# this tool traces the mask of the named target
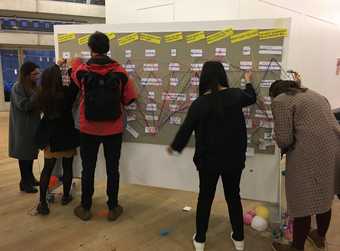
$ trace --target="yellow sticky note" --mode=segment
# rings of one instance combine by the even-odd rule
[[[170,43],[178,41],[183,40],[183,36],[182,32],[175,32],[177,33],[168,34],[170,35],[165,35],[164,38],[165,43]]]
[[[231,43],[236,43],[247,40],[257,37],[258,37],[258,30],[256,29],[252,29],[254,30],[251,30],[239,33],[232,36],[231,37]]]
[[[143,41],[144,41],[155,44],[160,44],[161,42],[161,37],[159,36],[143,33],[141,33],[140,36],[140,40]]]
[[[217,42],[226,38],[232,35],[233,35],[233,30],[231,29],[226,29],[228,30],[221,31],[211,34],[207,36],[207,43],[210,44]]]
[[[190,34],[186,36],[186,40],[188,44],[200,41],[201,40],[205,39],[205,34],[202,30],[202,32],[198,32]]]
[[[259,32],[259,36],[260,40],[264,40],[269,39],[279,38],[288,36],[288,30],[286,29],[270,29],[272,30],[268,30]]]
[[[76,37],[75,33],[70,33],[66,34],[58,35],[58,42],[61,43],[76,39]]]
[[[119,46],[122,46],[139,40],[139,37],[138,33],[134,33],[124,36],[120,37],[118,40]]]
[[[112,32],[108,32],[110,33],[106,33],[106,34],[109,39],[110,40],[114,39],[116,36],[116,34]]]
[[[90,35],[86,35],[81,37],[78,39],[78,44],[81,45],[87,44],[89,39]]]

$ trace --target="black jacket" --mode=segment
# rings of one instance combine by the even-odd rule
[[[59,111],[58,115],[53,114],[44,114],[40,122],[36,135],[36,143],[39,148],[43,149],[49,146],[51,152],[56,152],[68,150],[73,149],[79,146],[79,131],[75,127],[72,112],[73,104],[76,97],[78,93],[78,88],[72,80],[70,84],[71,85],[63,87],[63,99],[58,103]]]
[[[181,152],[187,144],[193,131],[195,131],[195,152],[194,159],[197,169],[204,168],[219,169],[219,170],[227,168],[227,163],[236,163],[236,165],[244,163],[247,146],[247,131],[242,108],[256,103],[256,94],[252,84],[247,84],[246,89],[242,90],[238,88],[229,88],[214,94],[209,94],[201,96],[192,103],[185,120],[178,132],[171,146],[176,151]]]

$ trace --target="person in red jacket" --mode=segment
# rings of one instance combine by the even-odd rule
[[[80,89],[80,151],[83,169],[82,172],[81,185],[82,189],[81,204],[74,209],[75,215],[84,221],[89,220],[92,216],[90,209],[92,205],[92,198],[94,191],[94,179],[98,150],[101,143],[103,144],[106,163],[107,177],[107,193],[108,199],[107,204],[109,209],[108,220],[113,221],[117,219],[122,213],[123,209],[118,203],[119,179],[119,162],[121,151],[123,127],[123,123],[122,110],[124,105],[129,105],[136,99],[137,95],[133,83],[122,66],[117,62],[113,60],[106,55],[110,48],[108,37],[104,33],[96,32],[90,36],[88,44],[91,51],[91,57],[87,63],[81,63],[80,59],[74,59],[72,67],[72,78]],[[114,105],[118,97],[118,110],[111,109]],[[118,89],[116,83],[119,83]]]

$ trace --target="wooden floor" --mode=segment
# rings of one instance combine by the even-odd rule
[[[105,183],[96,183],[96,190],[94,198],[93,219],[88,222],[82,222],[73,215],[73,209],[79,202],[79,196],[68,206],[61,206],[58,201],[50,206],[51,213],[48,217],[35,216],[34,212],[38,198],[38,194],[32,195],[20,193],[18,187],[19,175],[16,161],[7,157],[8,113],[0,113],[0,251],[31,251],[45,250],[49,251],[60,250],[66,251],[70,250],[110,251],[193,251],[191,239],[195,228],[195,210],[183,213],[182,208],[187,205],[195,208],[196,198],[195,193],[131,185],[122,185],[120,195],[120,201],[125,210],[123,215],[116,223],[108,222],[105,217],[106,209]],[[226,217],[226,207],[223,198],[216,198],[213,207],[207,239],[206,251],[234,250],[228,236],[230,232],[230,227]],[[246,227],[246,251],[271,251],[271,240],[270,233],[259,234]],[[340,203],[335,202],[332,224],[328,238],[330,251],[340,251]],[[35,162],[35,172],[38,177],[42,164],[41,159]],[[254,206],[253,202],[244,201],[245,208],[250,208]],[[75,193],[79,195],[79,185],[77,185]],[[307,243],[306,251],[313,250]],[[161,232],[168,232],[162,237]]]

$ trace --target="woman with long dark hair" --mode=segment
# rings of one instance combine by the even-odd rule
[[[38,190],[34,187],[39,185],[39,182],[34,178],[33,171],[33,162],[38,156],[38,149],[34,143],[34,134],[39,123],[40,117],[37,107],[37,94],[38,90],[37,81],[40,75],[39,67],[35,64],[31,62],[25,62],[20,69],[19,80],[13,87],[11,93],[11,98],[9,124],[9,156],[18,159],[21,177],[20,184],[19,186],[21,191],[28,193],[36,193]]]
[[[48,188],[50,178],[54,167],[56,163],[57,158],[62,158],[63,174],[63,190],[62,205],[68,204],[72,199],[70,192],[73,175],[72,169],[73,163],[73,157],[76,153],[76,148],[79,144],[79,136],[78,132],[75,128],[72,113],[73,103],[77,95],[78,89],[74,84],[67,86],[63,85],[61,70],[58,65],[53,65],[45,70],[42,74],[41,83],[41,90],[38,97],[38,101],[40,110],[43,114],[36,137],[36,141],[40,148],[44,150],[44,167],[40,179],[40,202],[37,208],[38,213],[44,215],[49,214],[49,208],[46,199],[46,195]]]
[[[287,159],[286,166],[286,178],[285,176],[288,214],[294,218],[293,229],[293,241],[292,246],[278,243],[273,243],[274,250],[281,251],[293,251],[304,250],[305,242],[307,237],[316,248],[324,249],[326,244],[325,239],[331,220],[331,209],[334,193],[335,170],[337,151],[339,151],[339,142],[340,130],[329,104],[326,98],[315,92],[306,88],[301,87],[301,81],[288,81],[278,80],[271,85],[270,90],[270,95],[272,99],[272,109],[274,117],[275,129],[275,139],[282,152],[286,154]],[[316,215],[317,223],[317,229],[311,231],[311,216]]]
[[[236,250],[244,250],[244,241],[243,212],[240,195],[240,183],[241,175],[245,165],[247,142],[247,133],[245,121],[242,108],[256,103],[256,94],[254,88],[250,83],[251,77],[251,73],[247,72],[245,76],[247,83],[245,90],[229,87],[227,76],[223,66],[220,62],[210,61],[204,64],[200,77],[199,90],[199,97],[192,104],[182,125],[168,151],[171,154],[175,151],[180,153],[186,146],[194,130],[195,134],[195,149],[194,162],[198,171],[200,184],[196,220],[196,233],[193,238],[193,243],[196,251],[203,251],[205,244],[211,208],[215,193],[217,182],[221,175],[223,183],[225,198],[228,204],[230,220],[232,228],[231,238],[235,246]]]

